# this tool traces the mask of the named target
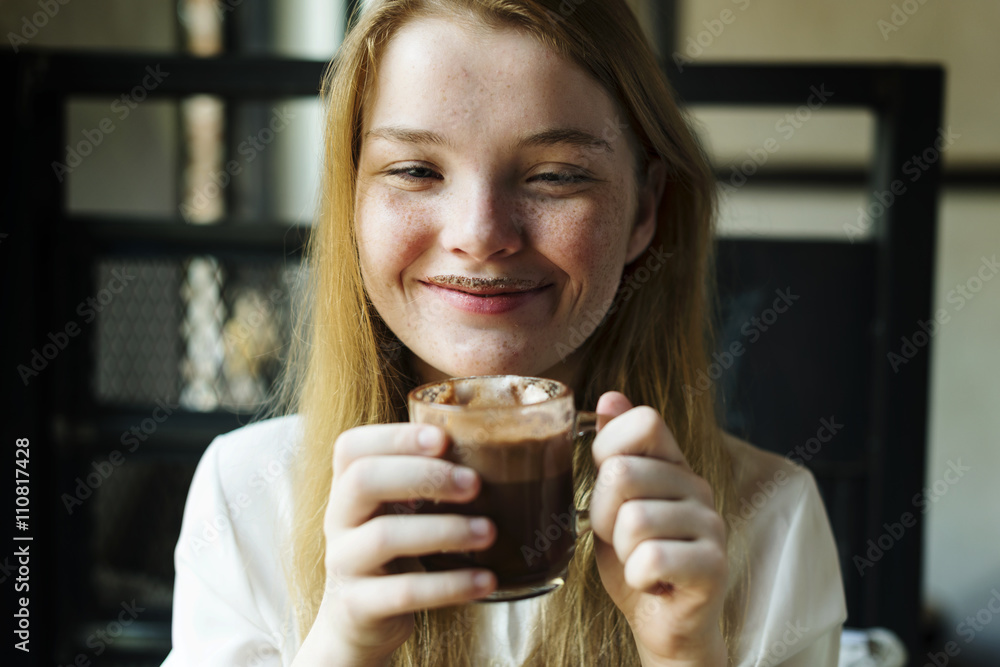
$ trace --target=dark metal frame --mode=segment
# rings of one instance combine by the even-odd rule
[[[170,74],[154,92],[157,97],[209,93],[233,100],[315,95],[326,63],[245,57],[197,58],[38,53],[0,57],[0,83],[15,99],[0,110],[1,125],[11,131],[3,175],[7,238],[0,241],[0,261],[4,270],[3,311],[14,325],[5,327],[9,371],[65,323],[65,306],[79,302],[90,290],[87,271],[96,256],[111,254],[159,256],[200,252],[259,253],[277,258],[298,252],[306,232],[267,225],[190,226],[179,219],[137,224],[116,220],[76,219],[67,214],[62,186],[54,179],[50,163],[64,158],[66,101],[76,95],[121,94],[141,80],[146,66],[158,64]],[[912,508],[911,498],[924,484],[927,426],[929,354],[920,354],[894,375],[885,360],[897,341],[930,316],[940,163],[923,175],[923,181],[875,220],[874,250],[878,269],[873,289],[877,313],[872,332],[870,427],[867,436],[868,516],[858,517],[872,537]],[[870,108],[877,121],[877,145],[868,185],[873,192],[887,190],[909,158],[933,144],[940,126],[944,76],[940,67],[831,65],[689,64],[677,72],[667,57],[665,66],[681,99],[689,103],[737,106],[802,104],[815,84],[837,91],[829,106]],[[101,441],[99,435],[120,433],[122,424],[135,423],[128,413],[99,410],[91,414],[77,408],[89,405],[86,380],[91,374],[87,332],[26,389],[11,371],[4,385],[12,427],[32,438],[34,458],[35,548],[55,571],[62,527],[53,465],[82,443]],[[909,547],[890,550],[864,581],[864,607],[853,626],[884,625],[899,634],[914,655],[919,649],[922,526],[918,523],[908,537]],[[149,455],[177,456],[180,443],[187,456],[196,458],[214,435],[239,425],[231,415],[189,415],[165,428],[160,447]],[[58,578],[32,580],[33,616],[52,620],[35,625],[34,646],[52,646],[72,633],[55,601]]]
[[[657,0],[648,4],[652,13],[651,20],[656,49],[664,61],[672,60],[677,46],[676,42],[678,37],[677,0]]]
[[[881,535],[884,523],[896,523],[906,513],[916,514],[911,498],[923,488],[926,466],[929,354],[920,354],[894,374],[886,360],[903,336],[912,336],[918,322],[931,319],[940,160],[921,176],[919,187],[911,188],[873,221],[878,283],[872,286],[876,300],[876,318],[872,327],[873,346],[870,421],[868,433],[868,516],[864,518],[871,538]],[[941,67],[806,65],[769,65],[745,63],[720,65],[686,65],[683,73],[667,64],[669,75],[680,97],[689,103],[735,106],[798,106],[805,102],[813,86],[825,85],[835,93],[826,104],[832,107],[868,108],[876,119],[876,143],[868,188],[872,193],[888,191],[894,181],[910,182],[903,169],[911,157],[934,145],[941,127],[945,77]],[[907,537],[907,547],[889,550],[863,580],[865,591],[862,617],[849,619],[856,626],[882,625],[896,631],[913,655],[919,655],[923,526],[919,521]]]

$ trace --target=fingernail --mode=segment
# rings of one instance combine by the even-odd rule
[[[441,438],[439,433],[436,429],[430,428],[424,428],[419,431],[417,438],[419,447],[425,451],[433,451],[439,446]]]
[[[490,588],[492,578],[490,574],[486,572],[478,572],[473,577],[474,586],[478,589],[483,590]]]
[[[472,534],[478,537],[483,537],[487,535],[489,531],[489,521],[484,518],[475,518],[470,523],[470,530]]]
[[[473,470],[468,468],[458,467],[453,473],[453,477],[456,484],[460,487],[466,489],[472,488],[475,483],[476,476]]]

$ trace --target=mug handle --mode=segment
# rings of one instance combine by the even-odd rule
[[[580,437],[597,431],[598,417],[597,412],[579,411],[575,415],[573,428],[575,437]],[[577,537],[590,531],[591,527],[589,509],[575,508],[575,529]]]
[[[582,411],[577,411],[574,420],[574,432],[576,437],[581,437],[589,433],[596,432],[598,421],[598,416],[596,412]]]

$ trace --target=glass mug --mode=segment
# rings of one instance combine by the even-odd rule
[[[481,601],[510,601],[541,595],[563,586],[578,536],[590,529],[588,512],[575,509],[572,464],[575,438],[596,430],[596,413],[575,411],[573,392],[562,383],[548,379],[507,375],[458,378],[422,385],[408,393],[409,422],[437,425],[447,433],[451,443],[444,459],[475,469],[483,481],[478,496],[469,503],[420,502],[415,508],[416,513],[445,513],[489,517],[497,527],[497,540],[486,551],[438,553],[418,559],[428,572],[480,566],[496,573],[499,588]]]

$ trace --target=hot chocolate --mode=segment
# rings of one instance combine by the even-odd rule
[[[497,527],[497,540],[486,551],[436,554],[419,559],[426,569],[434,571],[485,566],[498,577],[498,590],[488,599],[509,600],[540,594],[558,587],[562,583],[576,540],[572,466],[574,436],[578,425],[571,392],[566,386],[552,380],[511,376],[454,379],[427,385],[410,392],[410,421],[437,425],[447,433],[452,444],[444,458],[474,469],[483,481],[479,495],[468,504],[419,502],[415,510],[422,513],[445,513],[489,517]]]
[[[464,456],[450,457],[480,472],[482,479],[481,491],[475,500],[467,504],[425,503],[419,511],[429,513],[450,513],[488,517],[497,525],[497,539],[490,549],[480,552],[442,554],[421,558],[428,571],[470,567],[485,567],[496,573],[499,589],[542,584],[564,571],[572,555],[575,540],[571,454],[572,441],[570,432],[566,431],[546,439],[528,439],[515,442],[490,443],[464,448]]]

